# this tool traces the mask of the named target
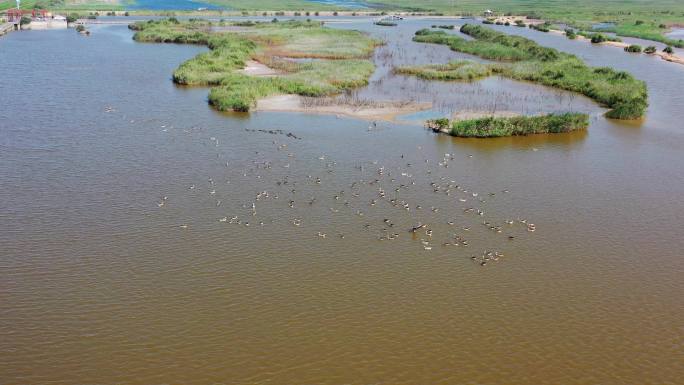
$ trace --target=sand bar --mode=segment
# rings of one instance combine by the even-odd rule
[[[409,103],[387,102],[377,102],[370,106],[357,106],[346,104],[344,102],[321,105],[307,106],[304,101],[304,98],[298,95],[277,95],[265,98],[258,101],[255,111],[267,111],[296,112],[338,115],[374,121],[402,122],[396,118],[401,115],[427,110],[433,107],[431,103]]]

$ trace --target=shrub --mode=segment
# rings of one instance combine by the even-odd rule
[[[127,10],[124,14],[124,16],[129,16],[130,14]]]
[[[654,54],[657,50],[655,46],[649,46],[644,49],[644,53],[649,54]]]
[[[550,24],[546,23],[542,23],[544,24],[531,24],[528,26],[532,29],[543,32],[549,32],[550,30]]]
[[[523,20],[518,19],[516,20],[515,21],[515,25],[519,27],[525,27],[525,24]]]
[[[426,126],[436,132],[449,130],[450,121],[446,118],[440,118],[436,119],[433,119],[426,121]]]
[[[84,25],[79,25],[75,28],[76,32],[82,32],[86,30],[86,29]]]
[[[392,22],[387,20],[381,20],[374,22],[375,25],[382,26],[397,26],[397,23]]]
[[[673,48],[670,46],[668,46],[664,48],[663,51],[665,53],[672,55],[674,52]]]
[[[74,14],[70,14],[66,16],[67,23],[73,23],[77,21],[78,19],[78,15]]]
[[[641,46],[636,44],[632,44],[627,47],[624,48],[624,51],[632,53],[640,53],[642,52],[642,48]]]
[[[334,11],[333,14],[333,16],[338,16],[338,12],[336,11]]]
[[[606,40],[605,36],[602,34],[595,34],[591,36],[591,43],[596,44],[605,42]]]
[[[30,24],[32,20],[31,18],[26,16],[22,16],[20,20],[20,24],[21,26]]]
[[[577,36],[574,30],[572,29],[565,29],[565,33],[568,39],[575,40]]]
[[[638,25],[636,26],[644,24],[644,21],[640,20],[636,20],[635,23],[635,25]]]

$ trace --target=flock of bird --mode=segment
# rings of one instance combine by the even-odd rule
[[[218,163],[205,175],[185,187],[190,197],[199,197],[210,203],[216,213],[213,221],[220,225],[268,228],[279,231],[274,225],[284,225],[296,228],[302,239],[357,239],[361,237],[386,242],[404,238],[426,252],[436,247],[465,249],[462,254],[481,266],[502,260],[505,253],[487,246],[482,253],[470,253],[471,234],[478,232],[478,228],[489,230],[475,237],[482,244],[484,234],[511,242],[522,234],[534,232],[537,227],[525,218],[498,218],[488,210],[489,202],[509,193],[508,188],[492,192],[478,192],[457,182],[449,168],[469,159],[474,155],[446,153],[436,158],[419,146],[409,153],[365,161],[345,159],[339,163],[327,154],[314,156],[309,149],[290,149],[305,141],[293,134],[278,130],[263,130],[245,129],[245,133],[277,135],[275,140],[264,139],[250,157],[236,157],[231,144],[225,144],[197,128],[198,139],[214,152]],[[168,210],[175,200],[162,193],[155,204],[161,210]],[[177,228],[188,231],[200,217],[178,224]],[[160,125],[161,131],[180,130],[188,134],[192,130]],[[350,227],[336,224],[336,217],[343,217],[342,224],[358,223]],[[502,242],[495,238],[491,244],[501,248]],[[367,129],[375,130],[378,123],[372,122]],[[268,142],[272,147],[267,152],[263,148]]]

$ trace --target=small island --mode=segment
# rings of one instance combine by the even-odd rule
[[[560,114],[550,114],[538,116],[488,117],[450,121],[446,118],[430,120],[426,123],[427,127],[435,131],[458,137],[468,137],[485,138],[511,136],[522,136],[532,134],[555,133],[564,133],[586,129],[589,124],[589,115],[581,113],[564,113]]]
[[[561,52],[555,49],[541,46],[532,40],[523,37],[508,35],[480,25],[465,24],[460,28],[461,32],[474,38],[469,40],[441,31],[434,31],[427,29],[417,31],[413,41],[420,42],[447,45],[453,50],[478,56],[485,59],[495,60],[499,63],[487,64],[464,60],[438,65],[403,67],[397,68],[396,73],[413,75],[432,80],[446,80],[469,81],[493,75],[497,75],[517,80],[529,81],[552,87],[583,94],[610,108],[605,116],[616,119],[637,119],[643,116],[648,105],[646,84],[626,72],[604,67],[597,68],[588,66],[580,59],[572,54]]]
[[[139,42],[174,43],[205,45],[211,50],[183,63],[173,73],[174,82],[181,85],[200,86],[210,86],[209,103],[219,110],[247,112],[256,107],[258,100],[277,95],[297,95],[301,97],[324,97],[365,85],[375,68],[370,58],[374,49],[380,42],[356,31],[330,29],[315,21],[284,21],[260,22],[244,21],[231,23],[223,22],[217,23],[200,19],[181,21],[173,18],[132,23],[129,28],[136,31],[133,39]]]

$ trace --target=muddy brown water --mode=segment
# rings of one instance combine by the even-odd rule
[[[684,322],[684,243],[680,228],[684,216],[682,154],[684,147],[684,66],[524,29],[506,29],[579,55],[592,65],[609,65],[628,71],[648,83],[651,105],[643,122],[617,122],[601,117],[602,109],[583,97],[560,97],[555,90],[492,78],[469,84],[422,84],[414,79],[391,76],[382,62],[369,87],[358,94],[394,98],[436,99],[441,111],[491,106],[494,97],[511,110],[589,109],[593,121],[587,132],[487,140],[459,139],[427,133],[419,124],[377,124],[331,116],[286,113],[220,114],[206,105],[207,89],[174,87],[169,76],[179,63],[202,51],[201,47],[134,43],[125,26],[94,26],[88,39],[69,30],[16,32],[0,39],[0,107],[0,384],[457,384],[678,384],[682,377]],[[436,21],[404,21],[393,31],[373,26],[367,20],[335,26],[367,30],[390,38],[396,60],[438,62],[458,55],[440,47],[424,48],[408,41],[414,30]],[[505,254],[482,267],[477,259],[488,250]],[[410,234],[409,227],[424,223],[434,232]],[[466,239],[469,246],[441,245],[454,242],[454,234]],[[533,233],[519,219],[536,224]]]

